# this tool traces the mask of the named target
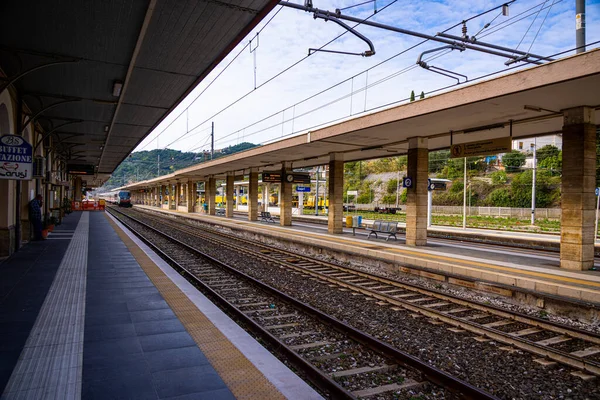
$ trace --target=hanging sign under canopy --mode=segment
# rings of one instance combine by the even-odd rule
[[[32,147],[23,137],[16,135],[4,135],[0,137],[0,179],[27,180],[32,180],[33,164],[33,151]]]

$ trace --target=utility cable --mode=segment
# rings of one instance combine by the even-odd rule
[[[240,97],[211,116],[197,126],[202,125],[220,114],[239,102],[247,97],[254,92],[277,78],[290,70],[308,58],[315,53],[310,53],[305,56],[291,65],[270,78],[261,84],[256,87],[256,89],[250,91]],[[346,30],[320,47],[319,47],[318,51],[322,49],[338,39],[349,32]],[[165,147],[167,147],[177,142],[187,136],[187,134],[183,134],[170,143]],[[356,24],[352,27],[353,29],[360,25],[362,22],[366,21],[372,17],[377,14],[371,14],[360,22]],[[395,3],[399,0],[394,0],[388,4],[380,10],[380,12],[384,10]]]
[[[407,52],[429,41],[429,39],[425,39],[408,48],[403,50],[396,54],[370,67],[365,70],[318,92],[282,110],[273,113],[243,128],[229,134],[217,140],[217,143],[221,143],[222,140],[238,133],[239,131],[244,130],[275,116],[289,108],[297,106],[351,80],[382,65]],[[502,7],[506,4],[510,4],[517,0],[513,0],[470,17],[442,31],[443,34],[463,24],[464,23],[479,17]],[[384,7],[381,11],[392,4],[391,3]],[[325,47],[327,44],[321,47],[321,48]],[[306,59],[308,56],[302,59],[302,60]]]
[[[520,65],[515,65],[510,67],[504,68],[490,73],[484,74],[469,80],[471,82],[483,79],[502,73],[523,67]],[[382,108],[389,107],[408,100],[410,99],[408,97],[381,105],[366,110],[362,113],[372,112]],[[344,116],[303,129],[306,130],[313,130],[321,126],[334,123],[349,118]],[[430,95],[452,88],[461,84],[451,84],[453,85],[448,85],[426,92],[425,95]],[[547,56],[551,58],[566,54],[573,51],[578,48],[572,48]],[[267,143],[294,135],[294,133],[291,133],[275,139],[268,140],[260,144],[263,145]],[[587,46],[592,46],[600,43],[600,40],[585,45]]]
[[[530,51],[542,28],[546,20],[553,5],[555,4],[554,1],[553,2],[548,8],[547,12],[534,37],[531,43],[527,52],[531,52]]]
[[[526,13],[542,5],[547,2],[545,0],[544,3],[540,3],[504,21],[493,27],[493,30],[486,32],[481,38],[488,36],[496,32],[506,28],[529,17],[539,11],[535,11],[520,18],[515,20],[515,18],[519,17]],[[558,0],[553,3],[558,4],[564,0]]]
[[[542,3],[542,8],[539,9],[535,17],[529,26],[527,30],[524,34],[519,43],[516,47],[517,51],[520,46],[531,28],[537,19],[537,16],[538,18],[540,12],[543,10],[543,6],[547,3],[548,0],[545,0],[543,4]]]
[[[381,84],[400,75],[418,67],[418,65],[414,64],[392,74],[368,85],[359,89],[323,104],[287,120],[283,121],[284,124],[289,122],[294,119],[301,118],[321,109],[325,108],[338,102],[346,99],[363,91]],[[245,138],[258,134],[281,125],[281,123],[277,123],[248,134],[244,135]],[[222,140],[242,130],[239,130],[235,132],[219,139],[214,143],[222,143],[220,144],[228,143],[236,139],[231,139],[224,142]],[[431,61],[444,55],[450,52],[452,50],[448,50],[440,54],[434,55],[425,61]],[[277,113],[270,116],[243,128],[243,129],[247,129],[280,113]],[[295,132],[292,133],[285,136],[288,136]]]
[[[374,2],[376,0],[370,0],[357,4],[342,8],[338,9],[341,11],[356,7],[364,5],[370,3]]]
[[[156,139],[164,132],[185,112],[195,103],[198,98],[208,90],[211,86],[228,68],[243,52],[249,46],[251,42],[248,42],[222,70],[218,74],[192,101],[187,107],[183,110],[164,128],[157,134],[155,138],[148,142],[141,150],[145,148]],[[278,14],[283,8],[283,5],[277,11],[263,26],[257,33],[256,36],[263,31],[269,24]],[[165,149],[168,145],[164,147]]]

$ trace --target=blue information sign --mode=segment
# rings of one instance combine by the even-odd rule
[[[597,187],[595,190],[596,197],[597,196],[599,196],[600,194],[600,188]]]
[[[32,146],[20,136],[14,135],[5,135],[0,137],[0,179],[28,180],[32,179],[33,159],[33,155]]]
[[[307,186],[297,186],[296,188],[296,192],[310,192],[311,188]]]

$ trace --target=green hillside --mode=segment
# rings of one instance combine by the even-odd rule
[[[186,167],[204,162],[205,158],[203,153],[182,152],[178,150],[164,149],[157,150],[134,152],[127,159],[121,163],[113,173],[110,179],[103,186],[102,190],[108,190],[135,182],[154,178],[160,175],[165,175]],[[218,158],[255,147],[258,145],[247,142],[221,149],[215,150],[214,159]],[[206,156],[206,161],[211,161],[209,152]],[[160,168],[159,165],[159,155],[160,157]]]

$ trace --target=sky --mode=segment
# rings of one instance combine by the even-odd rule
[[[313,18],[312,14],[278,5],[134,151],[168,148],[199,153],[210,148],[211,126],[214,122],[215,150],[244,142],[263,144],[304,133],[314,128],[407,102],[413,89],[417,96],[422,92],[428,97],[476,82],[477,78],[490,79],[510,72],[505,65],[506,58],[475,51],[440,50],[423,56],[427,64],[467,76],[459,81],[427,70],[415,65],[421,52],[442,47],[443,43],[429,41],[410,49],[424,40],[412,36],[359,24],[356,29],[374,44],[376,55],[369,57],[318,52],[307,57],[309,48],[319,48],[346,31],[334,22]],[[505,16],[497,9],[467,22],[467,34],[489,43],[545,56],[565,57],[574,54],[575,40],[575,0],[517,0],[509,5],[509,16]],[[381,0],[354,7],[366,0],[313,0],[313,6],[322,10],[344,9],[343,14],[416,32],[432,35],[458,25],[447,33],[461,36],[461,22],[499,6],[504,3],[484,0],[429,1]],[[600,42],[600,0],[587,0],[586,5],[586,43]],[[361,53],[368,49],[367,43],[347,32],[324,48],[330,50]],[[519,63],[517,68],[527,68],[532,64]],[[599,43],[588,46],[588,50],[599,47]],[[297,4],[303,4],[303,0],[291,0]]]

